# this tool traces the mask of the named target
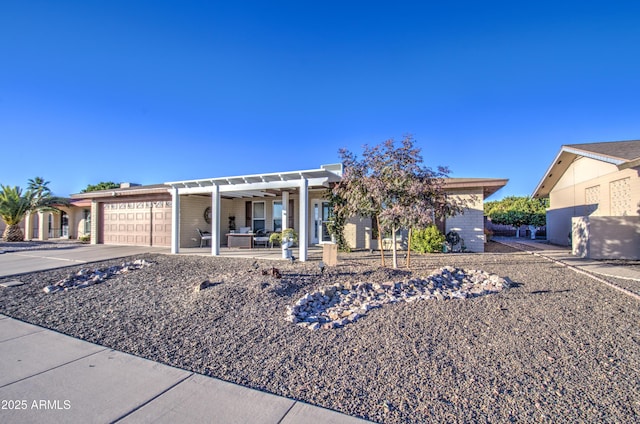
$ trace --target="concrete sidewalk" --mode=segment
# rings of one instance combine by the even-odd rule
[[[23,423],[49,423],[54,422],[77,423],[180,423],[203,422],[238,423],[364,423],[365,421],[336,412],[165,365],[83,341],[40,327],[0,315],[0,422]]]
[[[599,275],[636,281],[640,281],[640,268],[635,266],[631,267],[619,265],[578,257],[573,255],[569,247],[552,245],[545,241],[540,241],[521,238],[512,238],[500,237],[493,240],[517,249],[544,256],[581,270]]]

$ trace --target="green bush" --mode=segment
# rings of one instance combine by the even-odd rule
[[[293,239],[294,243],[298,243],[298,235],[293,228],[285,228],[281,233],[277,232],[271,233],[269,238],[269,242],[274,245],[280,245],[283,238]]]
[[[435,253],[442,252],[443,245],[446,239],[444,235],[439,231],[435,225],[432,225],[422,230],[416,230],[412,232],[411,249],[420,253]]]

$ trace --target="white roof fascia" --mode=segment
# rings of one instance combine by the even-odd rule
[[[571,148],[572,147],[563,146],[561,153],[563,151],[585,157],[617,165],[621,165],[623,163],[627,161],[620,159],[614,158],[609,156],[601,155],[591,152],[583,150]]]

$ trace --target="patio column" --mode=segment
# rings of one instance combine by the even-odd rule
[[[175,254],[179,253],[179,246],[180,242],[179,238],[180,234],[179,228],[180,224],[180,200],[178,188],[174,187],[172,191],[172,214],[171,237],[171,253]]]
[[[100,209],[99,204],[95,199],[91,201],[90,220],[91,220],[90,225],[90,244],[94,245],[98,244],[99,240],[99,232],[102,231],[99,226],[99,224],[102,219],[99,215]]]
[[[308,239],[308,224],[309,220],[308,213],[308,180],[303,177],[300,182],[300,190],[299,201],[300,201],[299,210],[299,260],[304,263],[307,259]]]
[[[212,237],[211,242],[211,252],[212,256],[219,256],[220,252],[220,189],[218,185],[214,185],[212,193],[211,220],[211,233]]]
[[[48,240],[49,228],[49,212],[38,211],[39,225],[39,229],[38,240]]]
[[[32,239],[33,237],[32,212],[27,212],[24,219],[24,223],[25,227],[24,232],[25,240],[28,241]]]
[[[287,191],[283,191],[282,194],[282,211],[281,215],[282,229],[283,230],[288,227],[288,212],[289,196],[289,192]]]

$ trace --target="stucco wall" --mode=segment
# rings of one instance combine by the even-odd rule
[[[640,178],[636,169],[618,170],[617,166],[587,158],[580,158],[572,163],[549,195],[550,207],[547,212],[547,238],[552,243],[562,245],[568,245],[568,235],[572,230],[571,218],[581,216],[637,216],[640,208]],[[620,190],[621,185],[625,190]]]
[[[211,225],[206,223],[204,216],[204,212],[207,207],[211,206],[211,197],[205,196],[192,196],[181,196],[180,201],[180,247],[200,247],[200,239],[197,230],[199,228],[204,231],[211,231]]]
[[[344,233],[345,239],[350,248],[355,249],[371,249],[371,242],[372,224],[370,218],[353,217],[346,222]]]
[[[640,216],[612,217],[584,217],[572,217],[572,251],[574,255],[592,259],[640,259]]]

